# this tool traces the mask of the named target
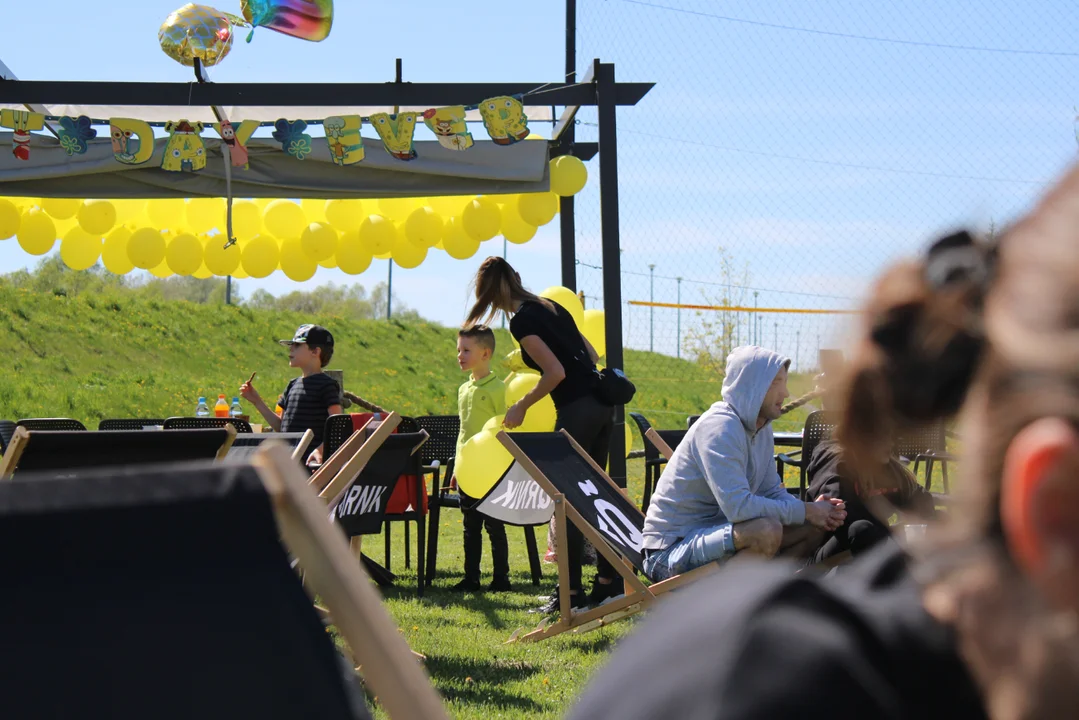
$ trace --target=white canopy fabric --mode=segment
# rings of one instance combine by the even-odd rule
[[[477,136],[474,146],[464,151],[449,150],[434,141],[415,142],[416,159],[404,161],[391,157],[378,139],[364,138],[365,160],[344,167],[332,163],[328,147],[323,138],[313,137],[313,152],[301,161],[284,153],[279,142],[254,138],[247,143],[250,169],[232,168],[231,191],[234,198],[371,198],[543,192],[549,190],[548,142],[536,140],[501,146]],[[55,138],[38,132],[32,135],[29,160],[20,161],[11,154],[12,132],[0,132],[0,196],[102,198],[224,197],[226,193],[225,164],[219,139],[204,137],[207,161],[204,169],[194,172],[171,172],[160,167],[167,138],[157,138],[152,159],[142,165],[127,165],[115,160],[109,137],[90,140],[86,154],[68,155]]]

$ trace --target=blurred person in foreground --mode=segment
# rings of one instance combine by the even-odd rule
[[[748,563],[726,569],[665,603],[619,649],[570,715],[575,718],[944,718],[993,718],[997,720],[1079,717],[1079,169],[1075,169],[994,246],[960,233],[937,242],[921,261],[896,264],[877,281],[863,317],[862,335],[846,376],[847,391],[839,437],[854,465],[868,467],[903,429],[959,413],[963,452],[960,483],[949,519],[906,553],[891,542],[856,560],[850,573],[827,579],[789,575],[773,564]]]

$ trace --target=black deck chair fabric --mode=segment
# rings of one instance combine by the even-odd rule
[[[361,693],[325,630],[282,547],[269,498],[252,466],[191,463],[182,465],[101,469],[70,478],[37,478],[28,475],[0,485],[0,572],[6,581],[0,597],[4,650],[0,655],[0,677],[6,716],[53,718],[84,717],[183,719],[368,718]]]
[[[220,429],[163,431],[120,431],[98,432],[76,431],[65,432],[31,431],[28,444],[17,462],[16,475],[32,472],[45,472],[80,468],[114,466],[120,464],[151,464],[214,459],[228,436],[228,430]]]
[[[422,433],[398,433],[389,435],[367,463],[353,482],[336,498],[331,500],[335,519],[350,537],[381,533],[389,498],[401,475],[409,472],[410,463],[418,465],[418,457],[413,457],[413,451],[426,436]]]
[[[560,433],[513,433],[512,439],[522,451],[566,498],[567,502],[617,551],[637,569],[643,571],[643,515],[627,496],[595,470],[589,462],[576,451],[568,438]]]

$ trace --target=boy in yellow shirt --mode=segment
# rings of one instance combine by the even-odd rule
[[[505,384],[491,372],[490,361],[495,349],[494,333],[486,325],[476,325],[459,331],[457,342],[458,363],[462,370],[471,372],[470,379],[461,385],[458,393],[460,425],[456,451],[459,456],[466,441],[482,430],[485,423],[494,416],[505,413]],[[508,545],[504,523],[489,517],[474,509],[477,500],[460,491],[463,518],[464,560],[464,579],[452,588],[456,591],[471,592],[480,591],[480,563],[482,552],[482,530],[485,525],[491,542],[494,577],[487,590],[494,592],[509,591]]]

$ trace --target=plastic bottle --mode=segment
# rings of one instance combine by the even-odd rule
[[[209,408],[207,405],[205,397],[199,397],[195,414],[196,417],[210,417],[210,412]]]
[[[244,413],[237,396],[232,399],[232,403],[229,410],[229,417],[241,417]]]
[[[220,394],[214,408],[214,416],[220,418],[225,418],[229,417],[229,405],[224,394]]]

